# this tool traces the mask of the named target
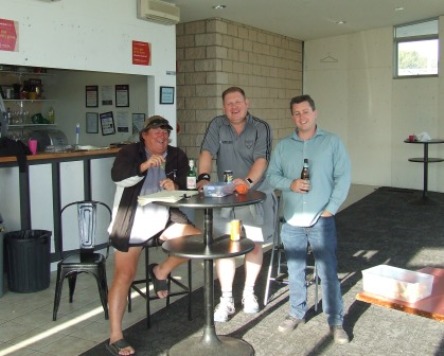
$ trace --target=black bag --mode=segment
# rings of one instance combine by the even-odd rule
[[[31,151],[29,150],[28,146],[23,143],[23,142],[19,140],[15,140],[5,137],[0,137],[0,156],[16,156],[20,171],[21,172],[26,172],[27,168],[26,159],[26,155],[31,155]]]

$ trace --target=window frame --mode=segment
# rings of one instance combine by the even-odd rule
[[[393,49],[394,53],[393,58],[393,78],[396,79],[412,78],[416,78],[439,77],[439,50],[440,52],[439,43],[439,27],[436,34],[416,35],[411,36],[397,37],[396,32],[398,28],[412,25],[434,21],[438,21],[438,27],[439,25],[439,18],[429,18],[431,19],[424,20],[408,23],[398,25],[393,27]],[[438,47],[437,66],[437,74],[419,74],[403,75],[399,75],[398,60],[399,62],[399,45],[402,43],[408,43],[424,41],[426,40],[437,40]]]

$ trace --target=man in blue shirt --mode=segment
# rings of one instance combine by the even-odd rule
[[[304,319],[307,308],[307,293],[305,283],[306,256],[308,243],[312,249],[316,262],[323,292],[323,310],[336,343],[349,343],[349,338],[343,327],[343,302],[337,272],[337,259],[336,255],[337,241],[335,220],[334,216],[347,196],[351,181],[351,171],[349,157],[343,144],[338,136],[320,129],[316,123],[317,113],[314,101],[308,94],[291,98],[290,105],[291,115],[296,128],[292,134],[278,143],[272,154],[267,173],[267,179],[273,187],[281,191],[285,222],[282,227],[281,236],[286,253],[289,276],[290,304],[289,314],[279,327],[279,331],[285,333],[294,330]],[[308,159],[309,167],[309,180],[300,178],[304,159]]]

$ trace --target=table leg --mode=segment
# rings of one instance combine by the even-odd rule
[[[254,355],[254,350],[252,346],[243,340],[226,336],[217,336],[215,331],[214,318],[214,274],[213,259],[204,260],[204,294],[205,322],[203,335],[201,338],[193,337],[182,341],[174,346],[169,350],[168,355],[175,355],[182,356],[186,355],[207,356],[213,355],[230,356]],[[213,243],[213,239],[212,231],[213,229],[213,209],[205,209],[204,218],[204,239],[207,246]]]
[[[428,185],[428,144],[426,143],[424,143],[424,173],[423,192],[423,199],[426,199],[427,197]]]

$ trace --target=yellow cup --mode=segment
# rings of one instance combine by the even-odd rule
[[[241,228],[241,220],[235,219],[231,221],[230,226],[230,237],[232,241],[236,241],[240,240]]]

